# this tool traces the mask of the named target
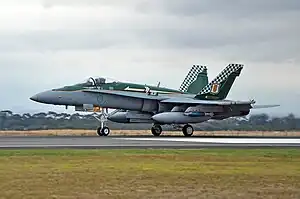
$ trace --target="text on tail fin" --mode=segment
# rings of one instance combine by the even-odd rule
[[[179,89],[179,91],[183,92],[187,92],[187,91],[189,87],[197,78],[200,73],[205,72],[207,71],[207,67],[206,66],[198,65],[193,65],[193,66],[185,78],[181,85]]]
[[[240,70],[244,67],[243,66],[242,64],[229,64],[214,80],[202,89],[200,93],[201,95],[210,93],[217,94],[220,92],[220,86],[223,82],[227,80],[231,74]]]

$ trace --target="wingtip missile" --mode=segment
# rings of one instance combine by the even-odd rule
[[[269,108],[279,107],[281,105],[252,105],[252,108],[255,109]]]

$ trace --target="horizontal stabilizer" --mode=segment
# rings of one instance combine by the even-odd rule
[[[252,108],[255,109],[269,108],[277,107],[281,105],[252,105]]]

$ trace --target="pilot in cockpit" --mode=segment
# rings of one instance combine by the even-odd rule
[[[95,78],[96,85],[100,85],[105,84],[106,80],[105,78],[97,78],[96,80]]]

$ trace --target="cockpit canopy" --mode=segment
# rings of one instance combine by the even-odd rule
[[[91,77],[89,78],[88,79],[84,84],[86,86],[99,86],[109,83],[117,82],[106,78],[100,77],[95,78]]]
[[[94,78],[90,77],[84,84],[87,86],[89,86],[102,85],[106,83],[106,79],[101,77],[99,78]]]
[[[116,81],[101,77],[98,77],[96,78],[91,77],[82,83],[79,83],[74,85],[68,86],[64,86],[63,88],[53,89],[51,90],[58,91],[72,91],[84,89],[89,88],[95,88],[100,89],[104,85],[109,83],[113,83],[116,82]]]

